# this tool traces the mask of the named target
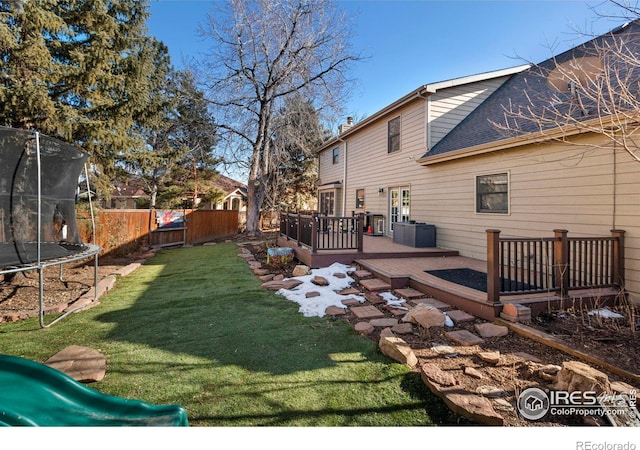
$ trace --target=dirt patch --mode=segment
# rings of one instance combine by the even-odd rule
[[[45,314],[59,312],[85,294],[94,286],[95,278],[95,263],[93,257],[83,261],[68,263],[61,266],[53,266],[47,267],[43,270],[44,280],[44,294],[43,299]],[[0,281],[0,322],[10,322],[38,316],[40,308],[39,303],[39,274],[35,269],[27,272],[19,272],[12,274],[7,274]],[[99,258],[98,272],[98,281],[114,273],[123,267],[133,262],[138,261],[146,256],[142,252],[124,257],[112,258]]]

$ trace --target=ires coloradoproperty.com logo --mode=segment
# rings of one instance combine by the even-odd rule
[[[598,394],[593,391],[576,391],[572,392],[564,391],[551,391],[547,392],[538,388],[527,388],[519,395],[517,406],[519,413],[526,419],[533,421],[541,419],[549,413],[553,415],[578,415],[589,416],[622,415],[628,414],[630,409],[635,409],[637,393],[634,389],[627,394]]]

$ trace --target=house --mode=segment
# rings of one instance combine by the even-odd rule
[[[457,250],[461,256],[484,260],[488,259],[487,230],[499,230],[503,236],[543,239],[557,230],[568,230],[569,237],[611,236],[612,230],[624,230],[622,255],[625,287],[633,301],[640,301],[640,219],[639,196],[640,162],[616,140],[596,130],[607,119],[611,130],[617,124],[597,111],[598,105],[579,90],[599,79],[612,79],[609,68],[597,54],[608,40],[638,35],[639,24],[631,23],[536,65],[524,66],[422,86],[362,122],[344,127],[339,135],[318,150],[319,166],[318,196],[321,213],[346,216],[356,213],[372,213],[381,216],[383,233],[392,237],[395,222],[424,222],[436,226],[438,247]],[[547,121],[534,120],[550,110],[558,115]],[[637,126],[632,116],[624,126]],[[575,119],[559,123],[563,115]],[[510,264],[527,263],[516,259]],[[625,71],[627,77],[634,75],[633,71]]]
[[[198,205],[200,209],[210,209],[233,210],[246,211],[247,193],[247,188],[245,184],[220,174],[218,174],[212,184],[213,186],[224,193],[223,197],[214,202],[203,202]]]
[[[375,225],[387,236],[392,235],[394,222],[405,222],[419,217],[422,203],[428,193],[421,190],[422,178],[424,170],[417,162],[427,149],[431,148],[444,136],[512,75],[530,67],[526,65],[421,86],[385,108],[357,124],[353,124],[350,118],[341,128],[341,134],[327,142],[318,150],[318,211],[327,215],[345,216],[361,213],[369,213],[382,216],[385,225],[379,222]]]
[[[132,178],[125,181],[123,180],[116,180],[114,183],[114,187],[111,193],[111,197],[109,201],[102,199],[102,208],[109,209],[135,209],[140,208],[139,204],[144,203],[148,204],[149,199],[149,195],[144,191],[143,186],[140,180],[136,178]]]
[[[238,223],[241,230],[246,227],[247,190],[247,185],[226,176],[219,174],[211,184],[224,193],[223,197],[214,202],[202,202],[198,204],[198,209],[219,210],[238,210],[239,214]]]

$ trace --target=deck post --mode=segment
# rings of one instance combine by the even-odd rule
[[[314,211],[312,212],[311,227],[311,250],[312,254],[316,254],[318,245],[318,213]]]
[[[281,212],[280,225],[281,228],[280,233],[281,235],[284,234],[286,240],[288,241],[288,225],[289,227],[288,220],[288,211],[284,212]]]
[[[501,231],[496,229],[486,229],[487,237],[487,299],[489,303],[495,305],[500,303],[500,291],[501,287],[500,278],[500,235]]]
[[[569,285],[569,275],[568,271],[569,267],[569,245],[567,237],[568,230],[556,229],[554,233],[556,239],[554,243],[555,249],[555,261],[554,261],[556,285],[557,289],[559,289],[559,294],[562,299],[567,298]]]
[[[357,247],[358,252],[361,253],[363,252],[363,245],[364,229],[363,231],[364,223],[364,213],[359,213],[358,216],[354,218],[357,231],[358,246]]]
[[[624,230],[612,229],[611,232],[612,237],[616,238],[613,244],[613,277],[612,282],[622,288],[625,286],[625,254],[624,247],[625,243],[624,240],[625,232]]]

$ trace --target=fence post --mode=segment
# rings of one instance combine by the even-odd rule
[[[318,213],[314,211],[313,213],[312,211],[311,228],[311,250],[313,254],[317,254],[318,238]]]
[[[365,214],[361,213],[354,219],[355,221],[355,225],[357,230],[358,248],[358,252],[362,253],[363,252],[364,226],[364,215]]]
[[[554,242],[555,251],[554,272],[555,272],[556,286],[559,290],[560,297],[563,299],[567,297],[568,293],[569,281],[568,267],[569,259],[569,246],[567,236],[568,230],[556,229],[554,233],[556,239]]]
[[[486,230],[487,238],[487,296],[488,302],[495,305],[500,303],[500,292],[501,288],[500,275],[500,244],[499,237],[501,230],[491,229]]]
[[[618,285],[619,287],[624,288],[625,284],[625,251],[624,247],[625,243],[624,241],[625,231],[614,229],[611,232],[612,237],[617,238],[613,244],[613,278],[612,282]]]

